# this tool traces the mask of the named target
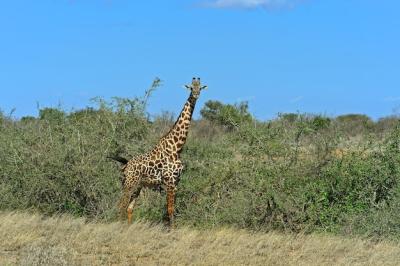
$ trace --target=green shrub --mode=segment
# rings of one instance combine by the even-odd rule
[[[64,111],[58,109],[52,108],[46,108],[39,110],[39,119],[48,121],[60,123],[64,119],[66,115]]]
[[[204,107],[202,108],[200,112],[203,118],[216,123],[227,127],[231,129],[235,128],[244,123],[250,122],[252,121],[252,117],[248,110],[248,102],[242,102],[238,104],[232,105],[228,104],[224,104],[218,101],[210,101],[212,100],[206,102]]]
[[[21,124],[23,124],[33,122],[37,119],[36,118],[32,116],[25,116],[20,119]]]
[[[361,134],[366,132],[370,132],[373,128],[374,127],[374,123],[371,118],[366,115],[362,114],[348,114],[346,115],[342,115],[337,117],[336,120],[339,124],[344,132],[348,135],[353,136]]]
[[[390,116],[388,117],[384,117],[379,119],[376,123],[375,128],[378,133],[382,133],[381,134],[389,131],[396,127],[400,120],[400,117],[398,116]]]
[[[400,238],[400,228],[398,224],[400,200],[400,131],[398,122],[380,132],[359,130],[358,141],[347,141],[357,133],[346,126],[353,125],[357,128],[360,123],[346,123],[344,118],[334,119],[318,115],[296,114],[282,115],[271,121],[257,121],[249,114],[247,105],[226,105],[219,102],[208,102],[202,110],[203,119],[193,122],[188,140],[181,157],[186,166],[178,190],[176,212],[178,224],[200,227],[231,226],[261,230],[280,230],[294,232],[324,231],[349,234],[361,234],[370,236]],[[14,120],[0,116],[3,120],[0,132],[0,209],[34,209],[49,213],[66,213],[98,219],[116,219],[116,207],[121,190],[121,170],[119,165],[106,159],[110,155],[117,154],[129,158],[133,155],[149,150],[170,127],[176,118],[169,113],[160,114],[151,121],[145,107],[153,87],[144,96],[131,99],[114,98],[109,101],[98,98],[94,100],[97,106],[67,113],[61,110],[50,108],[42,109],[38,118],[27,117],[20,120]],[[158,223],[165,215],[165,194],[143,189],[134,217]]]
[[[300,116],[300,114],[294,113],[281,113],[277,115],[279,116],[279,118],[286,121],[290,123],[294,123]]]

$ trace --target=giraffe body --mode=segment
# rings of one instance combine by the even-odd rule
[[[189,128],[196,102],[200,94],[200,91],[207,86],[200,86],[200,79],[193,78],[191,86],[186,86],[191,92],[190,96],[185,104],[181,113],[171,130],[164,136],[152,150],[145,154],[137,156],[128,161],[122,158],[116,159],[124,164],[123,171],[124,178],[122,182],[123,188],[123,194],[120,200],[119,207],[122,212],[127,211],[129,224],[132,220],[132,213],[136,203],[136,199],[139,195],[142,188],[145,187],[161,190],[161,186],[167,191],[167,209],[170,225],[173,225],[175,197],[177,188],[183,168],[183,164],[180,159],[180,154],[187,138]]]

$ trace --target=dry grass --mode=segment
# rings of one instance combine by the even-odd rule
[[[376,243],[371,241],[320,235],[286,235],[278,233],[253,233],[241,230],[227,229],[218,229],[206,231],[201,231],[185,228],[168,231],[160,226],[152,226],[142,223],[137,223],[130,226],[119,223],[102,224],[98,223],[89,223],[82,219],[77,219],[65,216],[48,218],[38,215],[32,215],[25,213],[0,213],[0,265],[124,265],[264,265],[398,265],[400,261],[400,244],[385,242]]]

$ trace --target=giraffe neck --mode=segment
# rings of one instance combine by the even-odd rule
[[[196,103],[197,99],[193,97],[192,93],[191,93],[182,110],[177,120],[172,128],[163,139],[170,145],[175,146],[172,147],[172,151],[180,153],[186,141],[193,113]]]

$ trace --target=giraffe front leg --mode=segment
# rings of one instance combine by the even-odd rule
[[[172,228],[174,227],[174,219],[175,203],[177,187],[183,167],[182,163],[180,161],[176,161],[172,167],[172,171],[164,175],[164,184],[166,185],[167,195],[167,209],[169,226]]]
[[[167,190],[167,210],[169,222],[169,226],[173,228],[174,226],[174,209],[176,193],[176,188],[174,187],[168,187]]]

